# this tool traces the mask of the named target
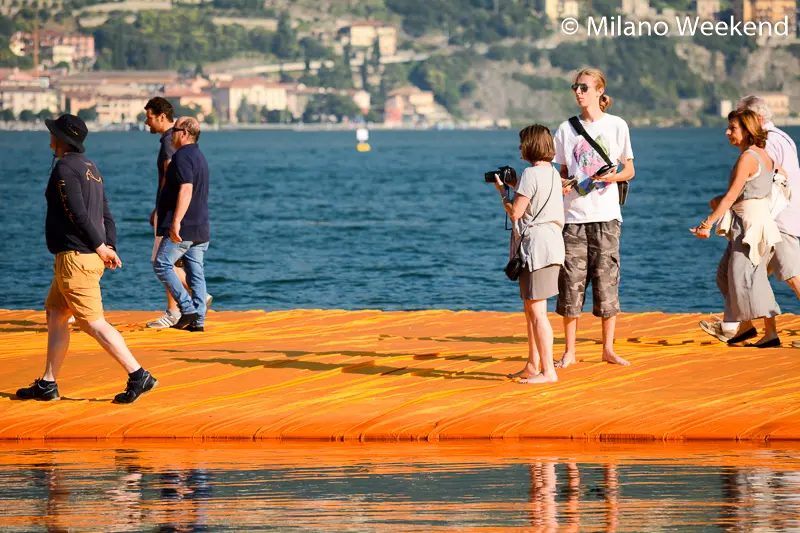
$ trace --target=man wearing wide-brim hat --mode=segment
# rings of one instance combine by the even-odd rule
[[[123,265],[116,251],[116,227],[108,205],[102,177],[95,164],[84,156],[85,149],[83,143],[88,133],[85,123],[74,115],[65,114],[54,120],[46,120],[45,124],[50,132],[50,147],[58,161],[53,169],[46,190],[47,209],[46,222],[46,238],[48,249],[55,255],[54,278],[46,300],[48,335],[47,360],[44,375],[30,386],[17,391],[17,397],[24,400],[58,400],[60,396],[56,380],[67,353],[70,335],[68,321],[72,315],[80,328],[94,338],[129,374],[126,390],[115,397],[115,403],[132,403],[143,393],[153,389],[158,383],[133,357],[120,333],[104,319],[100,286],[99,282],[106,267],[114,269]]]

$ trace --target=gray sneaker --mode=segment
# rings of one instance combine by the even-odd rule
[[[727,331],[723,329],[721,320],[701,320],[699,323],[700,328],[705,332],[719,340],[721,342],[727,342],[736,335],[736,331]]]
[[[180,312],[173,315],[168,309],[161,317],[151,322],[147,323],[147,328],[157,329],[161,329],[170,328],[176,324],[180,318]]]
[[[206,310],[210,310],[212,304],[213,298],[213,296],[207,293],[206,300]]]

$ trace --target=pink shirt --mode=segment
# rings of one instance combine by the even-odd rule
[[[786,173],[789,186],[791,190],[791,198],[788,206],[781,211],[775,220],[781,232],[796,236],[800,235],[800,166],[796,145],[789,135],[776,127],[770,122],[763,124],[763,129],[769,132],[765,150],[772,160],[783,168]]]

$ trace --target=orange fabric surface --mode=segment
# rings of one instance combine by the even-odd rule
[[[800,440],[800,351],[787,346],[800,334],[800,318],[788,314],[777,319],[784,349],[731,348],[702,333],[696,325],[701,316],[652,313],[619,315],[616,351],[633,363],[628,368],[600,363],[600,320],[585,314],[580,323],[577,365],[559,371],[559,383],[548,385],[519,385],[504,376],[521,368],[528,352],[523,313],[429,311],[411,312],[293,310],[277,312],[211,312],[205,333],[144,329],[153,312],[109,312],[106,318],[118,327],[138,361],[161,381],[158,388],[127,407],[110,403],[114,395],[125,388],[126,374],[87,334],[73,330],[70,351],[58,381],[63,400],[55,402],[24,402],[15,400],[14,391],[42,375],[47,334],[43,311],[0,311],[0,439],[151,438],[389,440],[540,437],[603,440],[781,439]],[[564,347],[559,317],[553,315],[557,358]]]

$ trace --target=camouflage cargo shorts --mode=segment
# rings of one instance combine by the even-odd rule
[[[620,312],[618,290],[620,275],[620,257],[619,252],[621,228],[621,221],[615,221],[578,224],[565,224],[563,234],[565,249],[565,261],[559,276],[559,292],[556,311],[559,315],[569,317],[579,317],[583,309],[587,285],[590,279],[592,284],[593,314],[602,318],[614,316]]]

